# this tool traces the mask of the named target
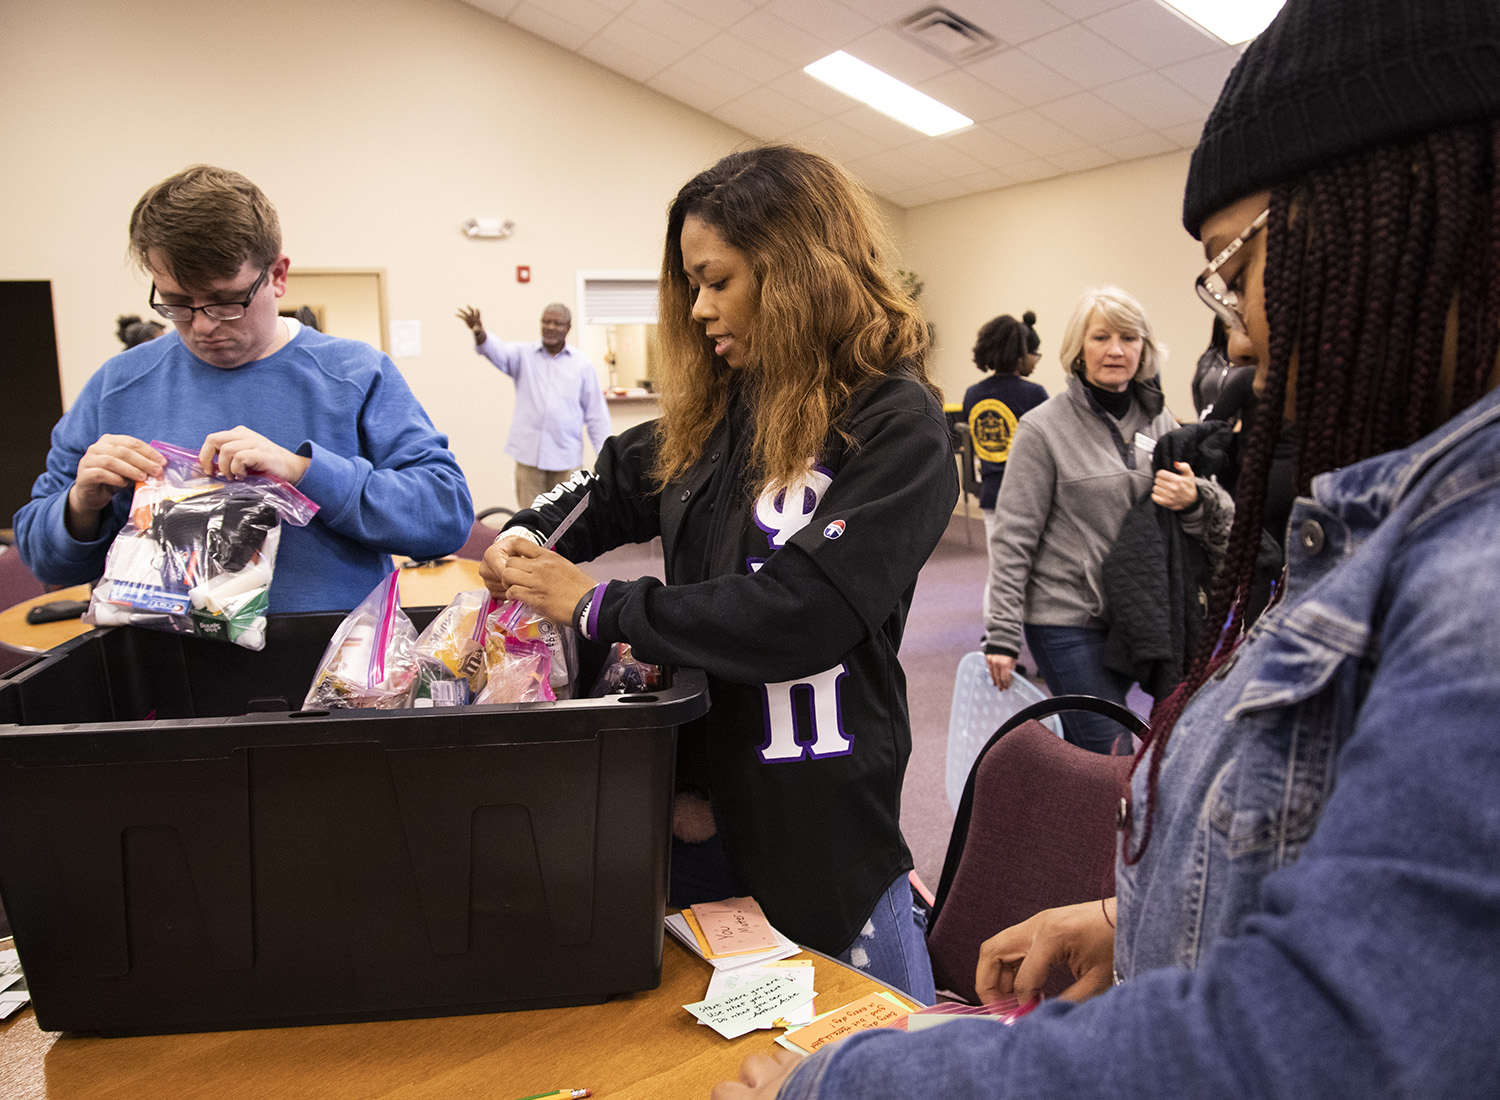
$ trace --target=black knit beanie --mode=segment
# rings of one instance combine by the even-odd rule
[[[1228,77],[1193,154],[1184,199],[1183,225],[1197,238],[1204,218],[1234,201],[1343,156],[1500,114],[1500,0],[1289,0],[1270,26],[1249,46]]]

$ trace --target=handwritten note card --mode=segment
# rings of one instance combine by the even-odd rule
[[[766,1024],[786,1011],[811,1001],[815,995],[813,990],[783,976],[769,975],[759,981],[714,998],[682,1006],[688,1011],[727,1038],[734,1039]]]
[[[690,910],[705,940],[705,955],[719,956],[767,951],[777,946],[776,935],[754,898],[740,897],[716,902],[693,904]]]
[[[789,979],[806,989],[814,989],[815,971],[812,959],[778,961],[731,970],[714,970],[705,995],[708,1000],[751,985],[769,975],[778,975]],[[759,1026],[764,1028],[801,1026],[812,1022],[814,1018],[813,1003],[809,1003],[789,1009],[777,1017],[763,1020]]]
[[[857,1031],[882,1027],[900,1027],[911,1010],[887,994],[876,993],[827,1014],[807,1026],[787,1032],[782,1038],[784,1044],[810,1053],[829,1043],[838,1041]]]

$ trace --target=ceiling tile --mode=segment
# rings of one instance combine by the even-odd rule
[[[765,97],[757,90],[722,105],[712,112],[714,117],[764,140],[777,140],[783,137],[783,129],[772,111],[765,110]]]
[[[570,22],[560,16],[555,16],[543,10],[539,4],[523,2],[513,12],[508,21],[512,24],[570,50],[576,50],[595,35],[603,24],[597,23],[587,26]]]
[[[597,35],[576,51],[583,56],[632,79],[644,83],[662,69],[669,58],[638,53]]]
[[[776,137],[782,138],[806,125],[808,117],[807,108],[797,100],[763,85],[744,98],[755,100],[756,108],[772,122],[772,129]]]
[[[884,156],[874,156],[846,162],[843,166],[855,174],[869,189],[881,194],[890,194],[916,185],[890,170],[888,162]]]
[[[991,125],[1004,137],[1026,149],[1034,156],[1046,157],[1054,154],[1079,148],[1086,144],[1084,140],[1053,121],[1032,110],[1025,110],[995,121]]]
[[[826,43],[795,25],[775,15],[760,10],[733,25],[732,33],[739,37],[749,40],[785,61],[795,68],[800,69],[830,52]]]
[[[797,141],[859,169],[874,191],[899,204],[924,203],[1195,146],[1202,120],[1241,51],[1215,43],[1150,0],[711,0],[463,0],[469,4],[756,137]],[[978,120],[965,130],[933,140],[836,92],[800,71],[804,64],[835,49],[846,50]],[[1003,47],[966,64],[955,64],[899,32],[900,21],[937,2],[996,37]]]
[[[957,135],[947,135],[942,137],[922,139],[913,149],[923,162],[950,178],[956,178],[982,171],[988,166],[967,153],[963,148],[952,143],[950,138]]]
[[[686,55],[647,81],[652,88],[706,112],[744,94],[757,85],[751,78],[724,69],[710,62],[699,53],[694,52]]]
[[[798,69],[771,80],[765,85],[804,104],[813,115],[827,117],[839,115],[849,110],[852,101],[849,97]]]
[[[924,160],[901,150],[895,150],[880,154],[880,158],[886,171],[904,187],[921,186],[939,182],[943,175]]]
[[[508,19],[544,37],[551,37],[545,28],[548,21],[555,19],[596,34],[619,14],[616,10],[596,0],[560,0],[544,3],[540,0],[522,0]]]
[[[1118,158],[1098,146],[1088,146],[1081,149],[1054,155],[1048,158],[1058,167],[1068,172],[1084,171],[1101,167],[1118,162]]]
[[[1004,168],[1011,164],[1033,159],[1034,154],[1015,142],[1003,136],[990,126],[977,125],[944,137],[944,141],[992,169]]]
[[[876,155],[886,148],[885,144],[837,120],[829,119],[800,128],[788,135],[789,140],[814,150],[822,152],[845,164]]]
[[[1012,49],[986,56],[966,65],[964,71],[993,86],[1026,106],[1032,106],[1071,94],[1079,90],[1078,84],[1017,49]]]
[[[1163,129],[1159,132],[1168,140],[1176,143],[1177,147],[1183,149],[1192,149],[1196,147],[1202,133],[1202,123],[1189,123]]]
[[[947,180],[911,189],[897,194],[896,199],[902,206],[911,207],[957,198],[969,192],[967,188],[956,181]]]
[[[919,90],[973,119],[981,122],[1021,109],[1024,105],[993,86],[961,70],[952,69],[918,85]]]
[[[1122,6],[1125,0],[1048,0],[1051,4],[1076,19],[1085,19],[1106,10]]]
[[[1081,24],[1071,24],[1019,47],[1023,52],[1085,87],[1124,78],[1142,71],[1145,65]]]
[[[844,48],[848,53],[902,81],[913,85],[932,78],[952,67],[949,63],[912,41],[888,29],[876,29],[854,40]]]
[[[1072,19],[1045,0],[1004,0],[1003,4],[992,0],[946,0],[942,5],[994,36],[1006,45],[1014,45],[1043,35],[1070,23]],[[922,5],[916,4],[913,9],[918,11]]]
[[[1082,92],[1073,96],[1037,107],[1035,112],[1066,128],[1088,142],[1097,143],[1142,132],[1148,127],[1138,119],[1091,92]]]
[[[871,18],[838,0],[771,0],[762,9],[779,17],[809,33],[823,42],[828,52],[874,29],[876,24]]]
[[[1084,21],[1085,26],[1148,65],[1158,67],[1215,52],[1224,45],[1221,41],[1173,13],[1154,0],[1134,0],[1122,7],[1115,8]]]
[[[741,19],[755,11],[759,5],[753,0],[714,0],[710,3],[695,2],[697,0],[672,0],[672,6],[689,12],[712,23],[721,29],[730,27]]]
[[[694,45],[663,38],[656,28],[640,23],[625,14],[616,18],[601,30],[591,44],[603,43],[655,61],[653,73],[694,51]]]
[[[1174,151],[1181,147],[1158,132],[1148,131],[1141,134],[1109,141],[1102,143],[1101,147],[1121,160],[1129,160],[1158,155]]]
[[[878,24],[896,23],[908,16],[923,10],[937,0],[849,0],[849,6],[855,8]]]
[[[791,70],[790,63],[738,36],[731,32],[720,32],[701,49],[719,65],[733,70],[760,82],[768,81]]]
[[[1216,101],[1225,81],[1241,54],[1232,47],[1226,47],[1209,55],[1164,67],[1160,70],[1163,75],[1211,106]]]
[[[685,11],[664,0],[633,0],[622,14],[624,18],[649,29],[663,39],[694,49],[702,46],[721,28],[689,11]]]
[[[507,19],[522,0],[466,0],[470,5],[503,19]]]
[[[996,190],[1013,184],[1017,179],[1006,170],[1000,169],[986,169],[985,171],[961,178],[960,182],[965,183],[968,193],[975,193]]]
[[[1048,178],[1052,178],[1063,174],[1062,170],[1048,160],[1036,159],[1007,167],[1006,171],[1014,177],[1017,182],[1030,182]]]
[[[1155,72],[1147,72],[1097,89],[1100,97],[1154,129],[1191,122],[1201,123],[1208,113],[1208,107],[1201,100]]]
[[[881,141],[890,147],[896,148],[925,136],[918,131],[867,106],[859,105],[838,116],[839,120],[864,133]]]

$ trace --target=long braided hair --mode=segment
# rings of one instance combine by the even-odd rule
[[[1495,166],[1500,160],[1500,121],[1437,130],[1407,145],[1386,145],[1320,166],[1296,181],[1272,188],[1263,286],[1269,333],[1267,373],[1258,415],[1245,443],[1233,525],[1225,558],[1210,593],[1207,622],[1224,624],[1221,632],[1203,631],[1180,685],[1153,710],[1148,741],[1136,766],[1147,761],[1147,816],[1138,850],[1125,846],[1124,862],[1134,864],[1149,844],[1158,777],[1167,741],[1188,700],[1241,641],[1260,543],[1268,475],[1290,388],[1300,437],[1293,476],[1298,494],[1306,495],[1317,474],[1411,444],[1480,398],[1493,383],[1500,333],[1500,189],[1495,186]],[[1447,346],[1455,350],[1456,371],[1446,385],[1440,377]]]

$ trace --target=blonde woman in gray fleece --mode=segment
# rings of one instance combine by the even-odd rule
[[[999,497],[990,548],[991,568],[985,654],[993,682],[1002,690],[1009,687],[1023,638],[1052,694],[1090,694],[1124,704],[1132,682],[1103,663],[1109,616],[1102,585],[1102,564],[1129,510],[1148,493],[1157,504],[1182,514],[1184,532],[1220,552],[1228,531],[1233,501],[1215,482],[1195,477],[1185,463],[1153,473],[1151,454],[1156,439],[1180,425],[1166,408],[1158,377],[1160,354],[1141,303],[1120,288],[1106,287],[1088,291],[1066,327],[1060,355],[1069,372],[1066,389],[1023,416],[1018,423]],[[1108,752],[1122,729],[1112,719],[1073,711],[1063,717],[1067,740],[1093,751]]]

